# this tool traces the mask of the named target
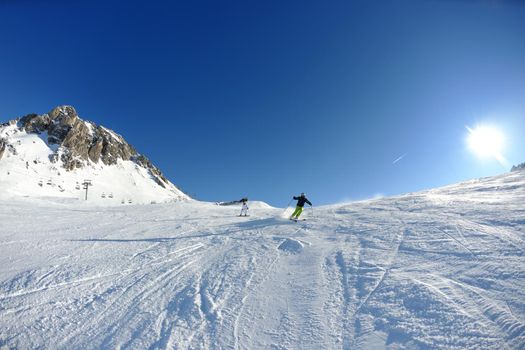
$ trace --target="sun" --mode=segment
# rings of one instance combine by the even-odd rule
[[[470,150],[480,158],[485,159],[490,158],[498,160],[502,164],[506,162],[502,154],[503,152],[505,140],[504,134],[497,128],[493,126],[481,125],[473,129],[467,126],[468,134],[467,142]]]

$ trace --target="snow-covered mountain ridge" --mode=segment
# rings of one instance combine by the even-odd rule
[[[187,199],[189,198],[167,179],[145,156],[140,154],[118,134],[111,130],[80,118],[72,106],[61,106],[44,115],[31,114],[4,124],[0,125],[0,186],[6,191],[0,196],[20,196],[39,197],[52,196],[76,199],[82,198],[82,190],[84,180],[91,180],[91,192],[90,201],[109,205],[125,202],[143,203],[157,201]]]
[[[304,213],[305,221],[296,223],[284,218],[291,213],[280,208],[250,208],[250,218],[238,217],[240,208],[190,201],[145,206],[79,207],[45,201],[17,200],[1,201],[0,209],[0,348],[15,349],[37,348],[62,349],[449,349],[503,349],[522,350],[525,346],[525,171],[520,170],[500,176],[474,180],[437,189],[393,197],[307,209]]]

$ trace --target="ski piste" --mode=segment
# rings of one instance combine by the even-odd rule
[[[301,219],[296,219],[290,218],[289,220],[297,222],[300,221],[306,221],[306,219],[305,218]]]
[[[252,201],[250,218],[239,219],[237,208],[196,201],[115,207],[77,206],[54,199],[24,198],[6,199],[0,203],[0,348],[19,349],[55,349],[158,348],[205,349],[210,348],[255,349],[259,348],[320,349],[525,349],[525,251],[524,223],[525,175],[524,171],[393,197],[316,207],[315,214],[307,212],[302,223],[289,222],[291,212]]]

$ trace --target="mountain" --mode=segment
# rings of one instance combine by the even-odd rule
[[[473,180],[437,189],[378,199],[305,209],[303,222],[286,220],[289,210],[250,206],[249,218],[238,218],[240,208],[193,201],[143,206],[79,207],[20,200],[0,201],[0,348],[13,349],[394,349],[482,349],[486,350],[525,349],[525,169],[499,176]]]
[[[0,185],[4,190],[0,197],[52,197],[64,200],[77,201],[85,198],[84,183],[89,179],[88,200],[102,205],[113,205],[125,203],[146,203],[189,199],[189,197],[172,184],[148,158],[138,152],[118,134],[111,130],[89,121],[82,120],[72,106],[60,106],[43,115],[30,114],[18,119],[10,121],[0,126]]]

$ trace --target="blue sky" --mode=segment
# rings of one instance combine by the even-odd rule
[[[4,121],[30,113],[46,113],[56,105],[72,104],[82,117],[115,130],[149,158],[173,181],[189,194],[203,200],[228,200],[246,196],[283,207],[293,195],[304,190],[315,205],[415,191],[506,171],[495,159],[478,160],[466,147],[467,126],[491,122],[507,135],[504,155],[510,164],[525,162],[525,3],[517,1],[421,1],[198,1],[30,1],[1,0],[0,5],[0,119]]]

